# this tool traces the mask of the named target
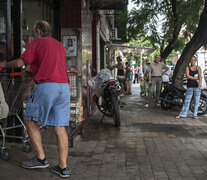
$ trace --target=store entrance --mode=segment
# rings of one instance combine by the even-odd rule
[[[48,21],[51,25],[52,29],[52,36],[58,40],[60,40],[60,17],[59,19],[60,1],[58,0],[0,0],[0,61],[10,61],[14,59],[19,58],[26,48],[33,40],[33,36],[32,31],[34,23],[38,20],[44,20]],[[6,92],[4,89],[5,98],[9,108],[8,126],[18,125],[18,120],[10,113],[14,111],[19,115],[21,119],[23,115],[23,105],[30,93],[33,83],[32,72],[28,65],[25,69],[17,69],[13,70],[9,69],[4,70],[4,73],[0,73],[0,78],[3,90],[5,86],[7,88]],[[12,131],[11,134],[19,135],[23,133],[20,127],[19,129],[15,129],[15,132]],[[18,106],[14,103],[17,98]],[[22,71],[24,71],[24,76],[22,75]],[[2,79],[6,79],[3,82]],[[15,73],[12,72],[15,71]],[[18,111],[15,110],[18,109]]]
[[[5,60],[9,61],[20,56],[23,51],[29,44],[33,40],[32,31],[33,26],[35,21],[43,19],[47,21],[51,24],[52,28],[52,36],[58,40],[60,40],[60,1],[56,0],[0,0],[0,62]]]

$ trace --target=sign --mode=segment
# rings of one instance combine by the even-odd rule
[[[63,36],[63,44],[65,48],[66,52],[66,56],[68,57],[77,56],[77,36]]]

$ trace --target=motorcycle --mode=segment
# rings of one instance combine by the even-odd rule
[[[98,73],[98,75],[89,80],[89,84],[92,88],[92,89],[96,90],[96,103],[98,108],[103,114],[102,118],[101,119],[101,123],[105,116],[112,117],[114,121],[115,127],[119,127],[121,125],[120,118],[120,100],[119,96],[121,88],[119,82],[112,77],[111,72],[112,68],[104,68],[106,69],[102,69],[101,72]]]
[[[161,107],[162,109],[167,110],[170,108],[177,106],[183,107],[181,106],[183,105],[185,98],[186,90],[185,88],[181,86],[177,86],[172,84],[166,84],[163,91],[162,91],[160,95]],[[206,89],[202,89],[201,91],[201,95],[199,103],[198,111],[198,115],[202,115],[207,113],[207,91]],[[192,98],[190,105],[190,109],[193,113],[194,107],[194,99]]]

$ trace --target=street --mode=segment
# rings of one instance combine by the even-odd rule
[[[140,96],[139,91],[139,85],[135,84],[132,89],[132,95],[121,97],[121,128],[113,128],[113,118],[105,117],[102,123],[100,123],[102,115],[99,111],[88,121],[83,130],[83,134],[76,137],[74,141],[74,147],[69,149],[68,165],[71,172],[69,179],[74,180],[154,180],[165,180],[169,179],[176,180],[207,180],[207,119],[205,115],[196,120],[190,117],[183,119],[174,119],[179,112],[179,108],[166,111],[162,110],[161,107],[156,107],[144,108],[145,98]],[[49,168],[32,170],[25,170],[19,166],[20,162],[28,159],[34,157],[34,152],[26,153],[22,151],[22,145],[17,143],[7,143],[11,152],[12,158],[8,161],[4,161],[0,158],[0,179],[14,180],[43,179],[60,179],[58,176],[50,172]],[[57,148],[54,141],[55,137],[51,135],[47,141],[51,143],[47,144],[46,139],[43,141],[47,157],[50,165],[56,165],[58,162]],[[46,129],[43,133],[48,133]]]

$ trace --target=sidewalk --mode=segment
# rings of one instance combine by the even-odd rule
[[[105,117],[102,124],[98,123],[103,115],[98,111],[89,121],[83,131],[83,135],[75,137],[74,144],[74,148],[69,148],[69,153],[68,164],[71,171],[71,175],[69,179],[74,180],[155,180],[165,180],[169,179],[176,180],[207,180],[207,120],[206,116],[201,117],[197,120],[191,118],[179,119],[174,118],[178,114],[178,110],[173,109],[169,111],[164,111],[159,107],[144,108],[145,99],[139,96],[139,89],[138,85],[133,85],[133,94],[121,98],[122,105],[121,110],[121,128],[114,128],[112,118]],[[0,179],[15,180],[40,179],[60,179],[59,177],[51,173],[49,168],[37,170],[26,170],[18,166],[20,162],[34,156],[33,152],[27,154],[22,151],[22,144],[9,144],[12,157],[9,161],[4,161],[0,158]],[[50,165],[56,165],[58,161],[57,147],[54,145],[44,145],[45,149]],[[54,141],[55,136],[50,136],[50,141]]]

